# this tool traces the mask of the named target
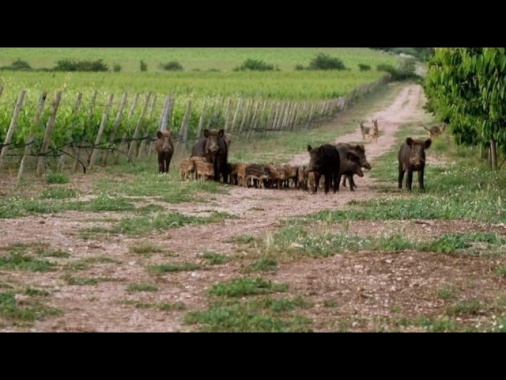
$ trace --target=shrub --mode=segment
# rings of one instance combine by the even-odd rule
[[[140,62],[140,71],[143,72],[147,71],[147,63],[145,63],[142,59]]]
[[[92,72],[107,71],[109,70],[108,66],[104,63],[102,59],[99,59],[95,61],[87,60],[78,61],[76,60],[70,60],[67,59],[63,60],[57,61],[57,65],[54,69],[54,71],[77,71]]]
[[[18,59],[14,61],[13,62],[10,66],[6,66],[2,67],[2,69],[18,71],[18,70],[22,71],[21,70],[27,71],[32,70],[32,68],[27,62],[20,59]]]
[[[331,57],[328,55],[323,53],[319,53],[310,63],[308,70],[344,70],[347,68],[344,64],[339,58]]]
[[[113,67],[113,71],[116,72],[120,72],[122,70],[122,66],[119,64],[114,64]]]
[[[246,59],[248,60],[244,61],[242,65],[233,69],[235,71],[245,71],[249,70],[254,71],[275,71],[273,70],[279,71],[279,69],[275,68],[274,65],[265,63],[264,61],[252,59]]]
[[[398,81],[409,80],[414,80],[420,78],[415,72],[415,63],[414,59],[404,60],[404,61],[400,66],[400,68],[396,69],[392,65],[384,64],[380,64],[375,68],[379,71],[385,71],[391,75],[392,80]]]
[[[168,71],[183,71],[183,67],[179,62],[175,61],[173,61],[166,63],[162,64],[162,63],[159,65],[161,69]]]
[[[371,70],[371,66],[366,64],[358,64],[359,70],[362,71],[369,71]]]
[[[305,70],[305,67],[303,65],[299,64],[298,64],[296,65],[295,66],[295,70],[297,71],[301,71]]]

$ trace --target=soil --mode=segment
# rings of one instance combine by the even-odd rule
[[[346,208],[349,201],[390,196],[375,190],[374,179],[366,173],[362,178],[355,177],[357,188],[354,193],[343,187],[337,195],[296,191],[231,187],[228,194],[215,196],[211,203],[162,204],[166,211],[176,211],[191,215],[205,216],[214,211],[222,211],[239,217],[216,223],[170,229],[149,238],[132,238],[122,235],[100,240],[83,240],[77,230],[100,222],[106,227],[108,219],[122,217],[112,212],[99,213],[71,212],[0,220],[1,248],[16,243],[47,243],[54,250],[70,251],[75,260],[98,256],[113,259],[118,263],[97,263],[72,275],[82,277],[107,278],[111,280],[83,286],[69,285],[57,272],[0,271],[1,281],[36,288],[46,288],[52,292],[44,304],[61,309],[62,315],[49,317],[30,326],[3,325],[0,331],[26,331],[49,332],[67,331],[126,332],[172,332],[198,331],[201,326],[184,324],[183,320],[187,311],[207,309],[211,302],[204,292],[216,283],[244,276],[244,260],[237,259],[221,265],[207,266],[202,270],[168,273],[154,276],[146,270],[146,265],[183,262],[204,263],[201,254],[206,251],[238,256],[239,244],[231,241],[232,237],[247,235],[266,238],[290,216],[310,214],[321,210]],[[460,300],[494,301],[505,292],[505,280],[492,271],[498,264],[497,259],[468,256],[456,256],[414,251],[391,252],[365,251],[323,258],[301,258],[294,261],[280,262],[275,272],[260,272],[262,278],[289,285],[288,295],[301,295],[314,306],[298,313],[312,319],[311,330],[317,332],[340,331],[425,331],[413,324],[403,327],[393,322],[398,315],[407,318],[441,318],[451,302],[436,296],[438,290],[447,287],[458,290]],[[367,157],[374,169],[375,160],[395,146],[394,134],[402,124],[422,122],[427,117],[422,108],[425,99],[420,85],[412,84],[402,88],[393,102],[381,111],[368,115],[366,120],[377,119],[380,131],[378,142],[364,141]],[[463,221],[350,221],[348,233],[364,236],[377,235],[396,229],[420,236],[496,229],[504,233],[504,228]],[[169,254],[143,257],[128,250],[132,244],[139,244],[141,240],[161,245]],[[183,302],[186,310],[163,311],[152,308],[133,307],[132,302],[154,304]],[[125,290],[131,283],[156,283],[159,291],[130,293]],[[484,317],[479,313],[458,318],[462,326],[478,326]],[[335,142],[352,142],[363,141],[358,125],[353,133],[339,137]],[[300,165],[308,162],[307,151],[292,157],[291,164]],[[338,233],[344,227],[336,225],[334,233]],[[435,159],[428,153],[429,164]]]

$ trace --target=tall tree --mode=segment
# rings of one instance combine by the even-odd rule
[[[490,150],[490,162],[492,169],[497,169],[497,146],[506,153],[506,48],[436,48],[434,56],[429,59],[425,89],[429,101],[427,108],[443,121],[449,124],[451,132],[456,136],[457,143],[468,145],[488,145]]]

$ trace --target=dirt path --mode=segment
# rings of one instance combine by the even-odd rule
[[[110,279],[94,285],[72,286],[67,284],[60,273],[50,272],[38,273],[16,271],[1,275],[4,281],[36,287],[46,287],[53,292],[48,304],[64,311],[61,316],[49,318],[27,328],[21,326],[4,328],[0,331],[193,331],[198,327],[182,323],[187,310],[202,310],[210,305],[204,291],[215,283],[243,276],[241,259],[203,270],[162,274],[155,277],[146,271],[146,265],[165,263],[204,262],[199,256],[205,251],[237,255],[238,245],[229,238],[245,235],[265,237],[289,216],[310,214],[321,210],[344,208],[350,200],[371,198],[377,195],[372,188],[373,180],[368,174],[356,180],[358,187],[354,193],[344,188],[337,195],[319,193],[312,195],[306,192],[232,187],[228,195],[218,195],[208,203],[164,204],[165,211],[205,216],[213,211],[222,211],[239,217],[201,226],[185,226],[162,233],[156,237],[156,243],[162,245],[170,254],[141,257],[130,252],[129,246],[140,243],[139,239],[122,236],[96,241],[87,241],[79,238],[78,230],[110,217],[118,217],[115,213],[88,214],[68,212],[45,217],[32,217],[2,220],[0,231],[5,246],[19,242],[47,242],[53,250],[60,249],[70,251],[75,258],[106,257],[117,263],[98,263],[73,275],[77,276]],[[441,306],[424,298],[424,286],[438,287],[450,273],[456,280],[465,277],[468,259],[453,260],[444,256],[422,263],[429,255],[408,253],[383,255],[360,253],[352,255],[338,255],[324,259],[306,259],[280,265],[276,273],[261,274],[263,278],[290,284],[290,293],[306,296],[316,305],[306,313],[314,320],[313,331],[334,331],[343,328],[344,320],[348,331],[376,331],[376,319],[388,315],[393,305],[403,308],[414,315],[422,309],[431,313]],[[406,85],[388,107],[365,118],[378,120],[380,135],[377,143],[366,143],[367,158],[373,167],[376,159],[392,148],[395,141],[394,134],[402,123],[424,120],[422,88],[418,85]],[[128,293],[125,289],[129,283],[154,283],[160,288],[155,292]],[[185,305],[185,310],[162,311],[155,308],[138,308],[135,304],[175,304],[179,302]],[[360,142],[361,136],[358,126],[355,132],[338,138],[335,142]],[[350,225],[350,229],[366,233],[374,224],[357,222]],[[307,151],[292,158],[291,164],[302,164],[308,161]],[[486,264],[477,264],[478,272],[485,279]],[[338,308],[326,308],[322,306],[330,298]]]

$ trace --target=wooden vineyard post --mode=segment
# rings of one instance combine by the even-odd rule
[[[242,109],[243,99],[240,99],[237,105],[237,107],[233,117],[232,123],[230,127],[230,131],[233,131],[238,120],[239,116],[240,113]]]
[[[225,123],[224,128],[225,132],[227,132],[229,128],[229,124],[230,114],[232,106],[232,99],[229,99],[226,110],[225,115]]]
[[[31,132],[26,142],[23,155],[21,160],[17,178],[17,184],[19,184],[23,174],[25,166],[26,160],[31,151],[31,146],[34,140],[34,132]],[[47,92],[42,92],[39,101],[34,120],[34,125],[38,125],[44,108],[45,102],[47,96]]]
[[[77,99],[73,110],[73,122],[69,129],[70,129],[69,134],[69,138],[67,142],[67,145],[71,145],[73,143],[72,134],[76,124],[76,119],[78,115],[78,111],[79,111],[82,100],[82,93],[78,93]],[[58,168],[59,171],[62,171],[64,167],[66,154],[62,154],[60,157]]]
[[[124,108],[126,104],[127,97],[127,93],[124,93],[121,99],[119,107],[116,116],[113,126],[111,134],[109,140],[109,144],[113,144],[120,124],[123,111]],[[104,155],[103,159],[103,163],[104,167],[107,163],[107,159],[110,151],[111,150],[107,149]]]
[[[89,165],[88,164],[89,169],[92,169],[95,161],[98,150],[97,146],[99,145],[109,114],[111,108],[114,95],[115,94],[110,94],[109,97],[108,102],[103,113],[101,121],[97,135],[95,141],[91,155]]]
[[[88,120],[92,120],[93,113],[95,106],[97,94],[97,91],[93,91],[92,97],[88,113]],[[75,147],[74,154],[74,161],[73,170],[77,170],[79,162],[80,151],[80,147]],[[77,143],[81,143],[83,142],[79,142]]]
[[[258,110],[260,106],[260,102],[256,102],[255,105],[253,112],[253,113],[249,127],[247,128],[246,139],[248,139],[250,138],[251,134],[255,129],[256,127],[258,114]]]
[[[121,141],[117,150],[115,154],[115,162],[113,163],[117,164],[119,161],[120,154],[125,147],[125,145],[128,146],[128,143],[124,142],[127,136],[127,131],[125,131],[122,136]],[[132,102],[132,104],[128,117],[128,122],[132,117],[134,112],[137,106],[138,100],[140,95],[137,93],[134,98]]]
[[[160,117],[159,124],[159,130],[162,131],[169,129],[170,129],[170,122],[171,114],[174,102],[174,99],[167,96],[164,102],[164,106],[163,111]],[[150,155],[154,150],[154,144],[153,140],[150,144],[149,151]]]
[[[191,114],[192,106],[192,101],[188,100],[187,106],[180,129],[178,137],[179,145],[180,149],[177,150],[179,150],[181,154],[186,152],[187,150],[187,144],[188,130],[189,122]]]
[[[204,101],[203,108],[202,106],[201,114],[199,119],[199,123],[197,128],[195,141],[197,141],[199,138],[202,131],[202,128],[204,124],[204,121],[207,109],[207,101]]]
[[[12,139],[17,123],[21,109],[23,105],[24,98],[27,90],[21,90],[18,97],[13,113],[7,134],[3,144],[3,146],[0,152],[0,169],[2,165]]]
[[[161,117],[159,130],[163,131],[169,129],[169,124],[171,111],[173,102],[172,98],[167,97],[165,103],[163,112]]]
[[[249,121],[250,119],[250,115],[252,112],[254,101],[252,98],[248,103],[246,107],[246,109],[243,115],[242,121],[239,127],[238,135],[242,135],[244,127]]]
[[[146,145],[147,143],[146,139],[151,136],[150,135],[150,123],[148,122],[143,135],[143,139],[142,139],[139,147],[137,156],[138,158],[143,154],[146,149]],[[157,95],[155,94],[152,101],[150,110],[148,118],[148,120],[152,120],[156,103],[157,97]],[[148,152],[146,152],[147,156]]]
[[[55,99],[53,105],[53,109],[47,124],[45,133],[38,159],[37,171],[37,175],[40,176],[45,173],[45,155],[47,151],[51,137],[55,121],[57,112],[59,107],[62,92],[58,91],[55,95]]]
[[[130,162],[135,149],[136,149],[137,145],[137,141],[136,141],[138,133],[139,130],[142,124],[143,119],[149,104],[150,99],[152,95],[150,91],[147,95],[145,103],[140,115],[135,129],[134,132],[128,153],[128,162]]]

